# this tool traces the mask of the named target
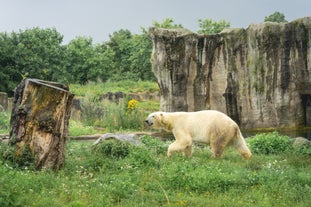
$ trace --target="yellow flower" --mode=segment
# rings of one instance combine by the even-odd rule
[[[128,109],[134,110],[138,108],[139,108],[139,102],[137,100],[133,99],[131,99],[128,103]]]

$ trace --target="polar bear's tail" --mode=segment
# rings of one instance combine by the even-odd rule
[[[249,148],[248,147],[246,142],[240,130],[239,129],[238,127],[236,130],[236,138],[234,143],[233,144],[234,146],[239,152],[243,157],[245,159],[249,159],[252,155],[252,154]]]

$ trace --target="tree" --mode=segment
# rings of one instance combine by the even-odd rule
[[[155,80],[155,77],[151,69],[152,68],[150,59],[152,51],[152,42],[150,38],[148,36],[146,31],[142,31],[145,32],[141,35],[134,35],[132,39],[132,43],[133,47],[132,47],[130,59],[129,59],[131,63],[131,73],[135,75],[135,79],[138,80],[138,79],[143,80]]]
[[[175,28],[182,28],[184,27],[180,24],[175,24],[173,19],[171,18],[168,18],[164,19],[161,23],[156,21],[153,22],[153,26],[157,28],[168,28],[166,29]]]
[[[4,33],[0,33],[0,77],[2,82],[0,87],[1,91],[7,92],[11,97],[13,94],[13,90],[22,79],[29,77],[53,81],[63,76],[63,65],[64,47],[61,45],[63,38],[55,29],[46,29],[34,28],[32,29],[28,29],[24,31],[20,30],[18,33],[14,32],[10,34]]]
[[[68,43],[66,53],[66,69],[68,80],[68,82],[73,83],[77,83],[84,84],[89,81],[96,81],[99,79],[104,81],[108,79],[112,65],[111,61],[109,59],[113,55],[107,53],[113,51],[106,49],[106,51],[99,45],[93,45],[93,41],[92,38],[82,37],[78,37]],[[109,55],[108,58],[107,60],[107,55]]]
[[[0,33],[0,76],[1,82],[0,87],[0,91],[6,92],[12,97],[15,86],[23,79],[28,78],[35,78],[50,81],[54,81],[66,83],[78,83],[83,84],[89,81],[105,81],[109,79],[114,80],[122,80],[126,79],[137,80],[154,80],[154,76],[151,70],[150,58],[152,49],[152,43],[144,29],[142,35],[132,35],[130,31],[122,29],[112,34],[108,42],[101,44],[93,44],[92,38],[82,37],[75,38],[66,45],[62,45],[63,36],[58,33],[55,29],[46,29],[34,28],[23,31],[8,33]],[[173,25],[171,20],[167,19],[163,25]]]
[[[231,27],[230,26],[230,22],[224,21],[226,20],[215,21],[211,19],[200,19],[198,20],[199,26],[200,29],[197,32],[197,33],[202,34],[215,34],[220,32],[225,28]]]
[[[121,80],[129,79],[133,79],[133,74],[131,74],[131,63],[130,59],[132,50],[133,50],[132,39],[133,36],[129,30],[126,30],[122,29],[118,31],[113,33],[110,37],[110,41],[107,42],[104,46],[111,48],[114,53],[114,57],[113,59],[115,66],[113,70],[112,76],[111,78],[118,81]]]
[[[20,74],[23,75],[27,74],[27,77],[35,78],[52,81],[56,81],[60,77],[62,77],[63,67],[63,63],[64,49],[62,45],[63,36],[57,32],[55,28],[51,29],[41,29],[37,27],[32,29],[28,29],[19,33],[18,36],[17,50],[15,55],[16,64]]]
[[[8,93],[9,96],[12,96],[14,93],[14,89],[18,83],[19,80],[21,80],[21,76],[17,73],[16,62],[15,54],[17,50],[17,39],[15,33],[11,34],[4,33],[0,33],[0,78],[1,82],[0,87],[0,91]]]
[[[265,17],[264,22],[279,22],[277,23],[287,22],[286,18],[285,20],[285,15],[282,13],[278,12],[274,12],[274,13],[270,15]]]

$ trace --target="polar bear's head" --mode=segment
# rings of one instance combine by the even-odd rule
[[[154,112],[150,114],[145,121],[146,124],[151,127],[156,128],[166,128],[167,126],[167,122],[165,116],[165,112]]]

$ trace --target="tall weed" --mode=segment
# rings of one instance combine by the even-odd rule
[[[131,99],[127,97],[116,102],[106,100],[102,101],[91,95],[87,95],[83,100],[82,104],[83,118],[82,122],[87,126],[94,126],[103,128],[107,131],[114,132],[112,131],[132,130],[142,131],[145,127],[144,120],[146,116],[146,112],[140,108],[140,104],[138,101]]]

